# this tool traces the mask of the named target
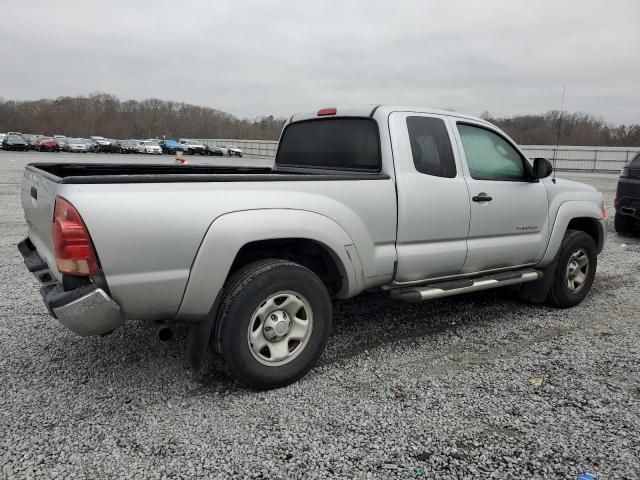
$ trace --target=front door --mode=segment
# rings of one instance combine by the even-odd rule
[[[418,113],[396,112],[390,115],[389,123],[396,174],[398,203],[397,250],[398,261],[395,280],[399,282],[410,282],[453,275],[460,273],[467,253],[467,239],[470,216],[470,201],[460,159],[452,145],[453,133],[446,117]]]
[[[524,155],[501,133],[482,124],[471,121],[452,121],[459,149],[465,159],[464,168],[470,196],[471,216],[468,241],[468,254],[462,270],[464,273],[534,264],[541,259],[546,249],[548,236],[548,205],[546,188],[542,182],[532,180],[531,167]]]

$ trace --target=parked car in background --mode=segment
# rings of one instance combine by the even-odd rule
[[[90,150],[86,142],[86,139],[76,138],[68,138],[68,137],[63,140],[62,146],[62,150],[67,152],[80,153],[86,153]]]
[[[36,143],[35,150],[38,151],[57,152],[60,150],[60,146],[57,140],[51,137],[43,137]]]
[[[614,219],[615,230],[622,235],[630,235],[640,230],[640,152],[630,160],[626,162],[623,168],[618,182],[614,206],[616,211]]]
[[[28,151],[29,147],[27,143],[21,135],[17,135],[10,132],[2,141],[2,150],[23,151]]]
[[[205,154],[211,156],[223,156],[224,154],[223,150],[218,146],[216,145],[205,145]]]
[[[183,152],[183,147],[177,140],[166,139],[159,142],[159,144],[162,150],[162,153],[167,154],[173,155]]]
[[[139,141],[137,149],[138,153],[151,154],[161,154],[162,152],[160,145],[154,141],[143,140],[145,141]]]
[[[27,143],[30,150],[35,150],[36,146],[36,145],[40,139],[44,137],[44,135],[36,135],[30,134],[28,135],[24,135],[22,136],[23,138]]]
[[[93,146],[92,151],[98,153],[111,153],[112,149],[111,145],[111,141],[103,137],[99,136],[93,136],[89,138],[93,141]]]
[[[90,139],[82,138],[78,140],[81,140],[85,144],[87,148],[87,152],[92,152],[96,148],[95,145],[95,143]]]
[[[60,142],[68,137],[64,136],[66,135],[56,134],[57,135],[53,135],[52,138],[53,138],[59,142]]]
[[[140,140],[123,140],[121,141],[120,142],[120,153],[128,154],[131,153],[137,153],[137,149],[139,141]]]
[[[187,153],[191,155],[197,154],[204,155],[205,153],[205,146],[202,144],[191,140],[185,139],[180,139],[179,142],[182,148],[184,153]]]
[[[113,139],[109,139],[110,144],[109,149],[109,153],[121,153],[121,147],[119,141],[120,140]]]
[[[228,156],[229,154],[229,152],[227,148],[223,146],[217,145],[215,146],[222,152],[223,156]]]
[[[123,140],[119,139],[117,140],[112,140],[112,146],[113,144],[115,151],[116,149],[115,153],[126,153],[124,150],[124,145],[126,144],[127,140]]]
[[[236,146],[232,145],[225,145],[226,150],[227,148],[227,153],[229,156],[233,156],[242,157],[243,151]]]
[[[7,135],[4,133],[0,133],[0,147],[2,142],[3,141],[5,137],[6,138]]]

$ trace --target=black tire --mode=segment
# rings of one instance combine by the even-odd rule
[[[554,275],[547,297],[547,303],[558,308],[569,308],[581,303],[588,294],[593,283],[597,267],[597,259],[596,246],[592,237],[583,231],[573,230],[567,230],[558,253],[557,264]],[[577,291],[571,289],[568,284],[569,280],[569,269],[573,256],[581,251],[588,260],[584,280]]]
[[[617,233],[624,236],[630,236],[633,232],[634,223],[633,218],[622,214],[616,211],[614,218],[614,226]]]
[[[213,347],[216,360],[225,372],[229,374],[240,384],[255,389],[269,389],[282,387],[297,381],[316,365],[324,350],[328,339],[332,317],[332,305],[326,288],[317,275],[305,267],[289,261],[277,259],[268,259],[255,262],[246,266],[234,274],[225,289],[218,311],[213,339]],[[269,298],[281,292],[291,292],[304,298],[310,307],[312,323],[310,332],[302,349],[283,365],[267,365],[258,360],[249,343],[249,326],[257,309]]]

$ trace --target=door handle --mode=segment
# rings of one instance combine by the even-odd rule
[[[492,197],[484,193],[480,193],[479,195],[471,197],[474,202],[487,202],[492,201]]]

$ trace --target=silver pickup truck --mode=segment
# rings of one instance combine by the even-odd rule
[[[196,367],[209,345],[213,348],[215,361],[240,383],[253,388],[275,388],[297,380],[316,364],[326,345],[332,320],[332,297],[349,298],[373,287],[387,291],[392,300],[414,302],[511,285],[526,299],[563,308],[576,305],[587,296],[595,276],[597,257],[607,239],[602,195],[589,186],[562,179],[549,179],[552,168],[547,159],[528,160],[509,137],[488,122],[461,114],[414,107],[379,106],[358,108],[332,108],[292,116],[283,129],[273,168],[196,165],[102,164],[30,164],[24,172],[22,199],[29,236],[18,245],[27,266],[42,284],[41,293],[51,314],[79,336],[108,334],[130,318],[158,323],[166,331],[175,322],[191,323],[186,355]]]

